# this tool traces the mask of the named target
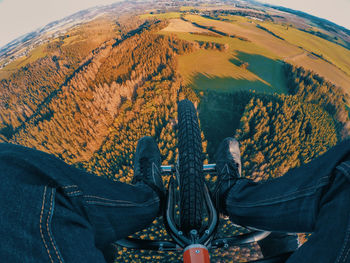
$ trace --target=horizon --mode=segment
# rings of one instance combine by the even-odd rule
[[[350,1],[346,0],[336,0],[332,2],[332,6],[328,0],[310,0],[306,1],[302,0],[257,0],[258,2],[263,3],[270,4],[276,6],[280,6],[303,12],[326,20],[350,30],[350,21],[348,18],[348,10],[350,10]]]
[[[78,12],[94,7],[106,5],[124,1],[125,0],[77,0],[73,2],[69,0],[51,0],[51,2],[44,0],[33,0],[24,2],[23,0],[0,0],[0,49],[17,39],[45,26],[51,22],[63,19]],[[350,30],[350,22],[346,17],[347,10],[350,10],[350,2],[345,0],[335,0],[336,4],[332,7],[337,6],[337,10],[333,12],[329,12],[328,6],[328,1],[324,0],[319,1],[315,0],[310,0],[306,3],[302,0],[258,0],[258,2],[272,5],[285,7],[310,14],[317,17],[322,18]],[[18,15],[22,20],[18,21]],[[32,13],[27,11],[32,9]],[[317,9],[313,8],[317,5]]]

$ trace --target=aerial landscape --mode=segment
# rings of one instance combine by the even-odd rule
[[[225,137],[234,136],[241,142],[243,175],[257,181],[281,176],[290,169],[307,163],[350,135],[350,30],[326,20],[302,12],[252,1],[236,0],[196,1],[125,1],[106,6],[87,9],[59,21],[55,21],[0,48],[0,142],[15,143],[53,154],[68,163],[103,177],[129,183],[133,175],[133,157],[138,139],[145,135],[153,136],[158,143],[164,164],[174,164],[177,159],[177,141],[175,125],[177,117],[177,102],[185,97],[193,101],[198,111],[204,149],[203,158],[205,163],[212,163],[217,146]],[[120,247],[115,250],[115,262],[171,262],[179,259],[180,253],[163,253],[143,251],[130,251]],[[258,259],[262,255],[255,244],[250,246],[213,251],[210,258],[214,262],[232,262]],[[151,227],[135,235],[150,239],[167,237],[159,219]],[[241,231],[222,218],[220,234],[235,233]],[[205,175],[209,186],[217,180],[216,176]]]

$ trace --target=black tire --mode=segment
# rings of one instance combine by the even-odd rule
[[[203,191],[204,181],[202,167],[203,167],[201,135],[198,120],[196,109],[190,100],[181,100],[178,105],[178,139],[179,161],[180,185],[180,222],[182,231],[186,233],[193,229],[200,230],[202,223]]]

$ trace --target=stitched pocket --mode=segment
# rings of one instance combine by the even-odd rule
[[[51,263],[57,262],[62,263],[64,262],[63,258],[59,250],[52,233],[51,226],[52,218],[54,213],[56,189],[51,187],[45,186],[43,192],[42,204],[41,209],[39,220],[39,226],[40,234],[42,241]]]

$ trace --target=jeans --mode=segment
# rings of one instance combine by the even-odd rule
[[[114,241],[125,237],[148,226],[158,214],[160,198],[146,185],[133,186],[98,177],[70,166],[51,155],[17,145],[0,144],[0,262],[106,262],[113,262],[109,248]],[[230,191],[226,200],[226,208],[233,222],[243,225],[271,231],[290,232],[313,232],[311,239],[292,255],[288,262],[350,262],[350,162],[345,159],[350,150],[350,144],[347,140],[305,166],[288,172],[285,176],[263,183],[255,183],[246,179],[240,179]]]
[[[303,245],[288,259],[288,263],[318,262],[331,263],[350,262],[350,145],[349,141],[345,141],[305,166],[287,172],[284,176],[262,183],[258,183],[245,179],[239,179],[229,192],[226,201],[226,209],[232,221],[240,225],[271,231],[295,233],[302,232],[308,232],[312,234],[308,241]]]
[[[16,145],[0,144],[0,262],[22,263],[41,262],[87,262],[96,263],[109,261],[113,262],[108,249],[111,243],[147,227],[155,218],[159,209],[159,198],[147,185],[134,186],[117,182],[92,175],[68,165],[51,155],[31,149]]]

